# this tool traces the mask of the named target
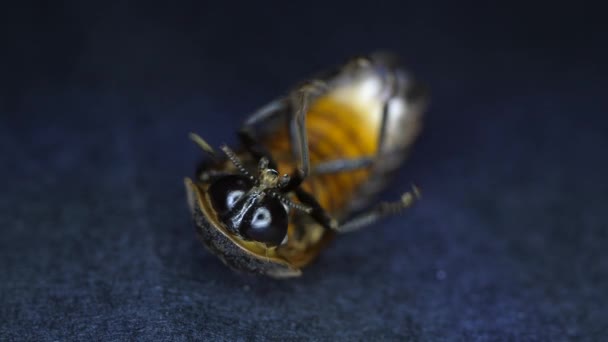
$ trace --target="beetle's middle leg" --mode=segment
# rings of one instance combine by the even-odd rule
[[[299,186],[310,173],[310,164],[308,140],[306,126],[306,119],[311,103],[316,99],[328,91],[327,84],[319,80],[314,80],[302,86],[291,93],[289,97],[291,104],[291,111],[289,111],[288,125],[289,137],[293,153],[295,157],[297,165],[295,170],[291,176],[290,183],[286,186],[285,191],[292,191],[299,187]]]
[[[376,157],[359,157],[361,158],[346,159],[338,159],[320,163],[315,165],[311,171],[310,175],[319,175],[336,173],[354,171],[367,168],[373,165]]]

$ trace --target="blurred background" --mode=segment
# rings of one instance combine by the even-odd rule
[[[0,337],[4,340],[310,340],[601,340],[608,335],[608,225],[605,212],[608,202],[608,133],[606,24],[600,7],[543,0],[526,5],[428,1],[360,2],[228,3],[185,1],[20,2],[2,6],[0,26],[0,232]],[[234,274],[198,244],[185,202],[182,178],[191,175],[201,154],[186,136],[195,130],[214,145],[235,142],[234,131],[247,115],[307,77],[352,57],[381,49],[397,52],[415,75],[430,87],[432,98],[423,133],[385,198],[394,198],[415,182],[423,189],[423,199],[408,212],[351,235],[340,237],[299,279],[280,281]]]

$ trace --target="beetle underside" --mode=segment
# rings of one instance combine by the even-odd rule
[[[236,270],[265,275],[277,278],[297,277],[301,275],[300,267],[310,262],[329,239],[320,239],[316,245],[302,250],[286,244],[276,247],[268,247],[263,244],[253,241],[244,241],[228,232],[218,219],[206,195],[208,184],[202,183],[194,184],[190,179],[186,179],[185,183],[188,196],[189,205],[191,209],[199,238],[210,251],[217,256],[228,266]]]

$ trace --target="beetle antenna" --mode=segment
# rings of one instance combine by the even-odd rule
[[[282,201],[289,207],[299,210],[308,214],[309,214],[312,212],[312,208],[309,206],[303,204],[297,203],[294,202],[286,198],[285,197]],[[279,196],[282,197],[284,196]]]
[[[247,176],[252,180],[254,180],[254,177],[247,171],[238,157],[227,145],[222,145],[220,148],[227,156],[230,160],[241,173]]]
[[[191,132],[189,134],[190,141],[191,140],[200,148],[207,154],[211,156],[211,157],[215,159],[216,157],[215,151],[213,149],[202,137],[195,133]]]
[[[310,214],[314,210],[310,206],[299,203],[294,202],[289,199],[282,194],[273,192],[284,204],[291,208],[293,208],[304,212]],[[280,190],[288,185],[290,181],[290,177],[288,174],[284,174],[280,179],[276,187],[276,189]]]

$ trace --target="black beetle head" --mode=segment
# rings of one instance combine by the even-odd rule
[[[228,175],[218,179],[211,184],[208,191],[214,209],[218,212],[218,216],[229,230],[247,239],[265,243],[269,245],[279,245],[285,239],[288,224],[287,209],[278,197],[270,190],[254,184],[248,177],[240,175]]]

